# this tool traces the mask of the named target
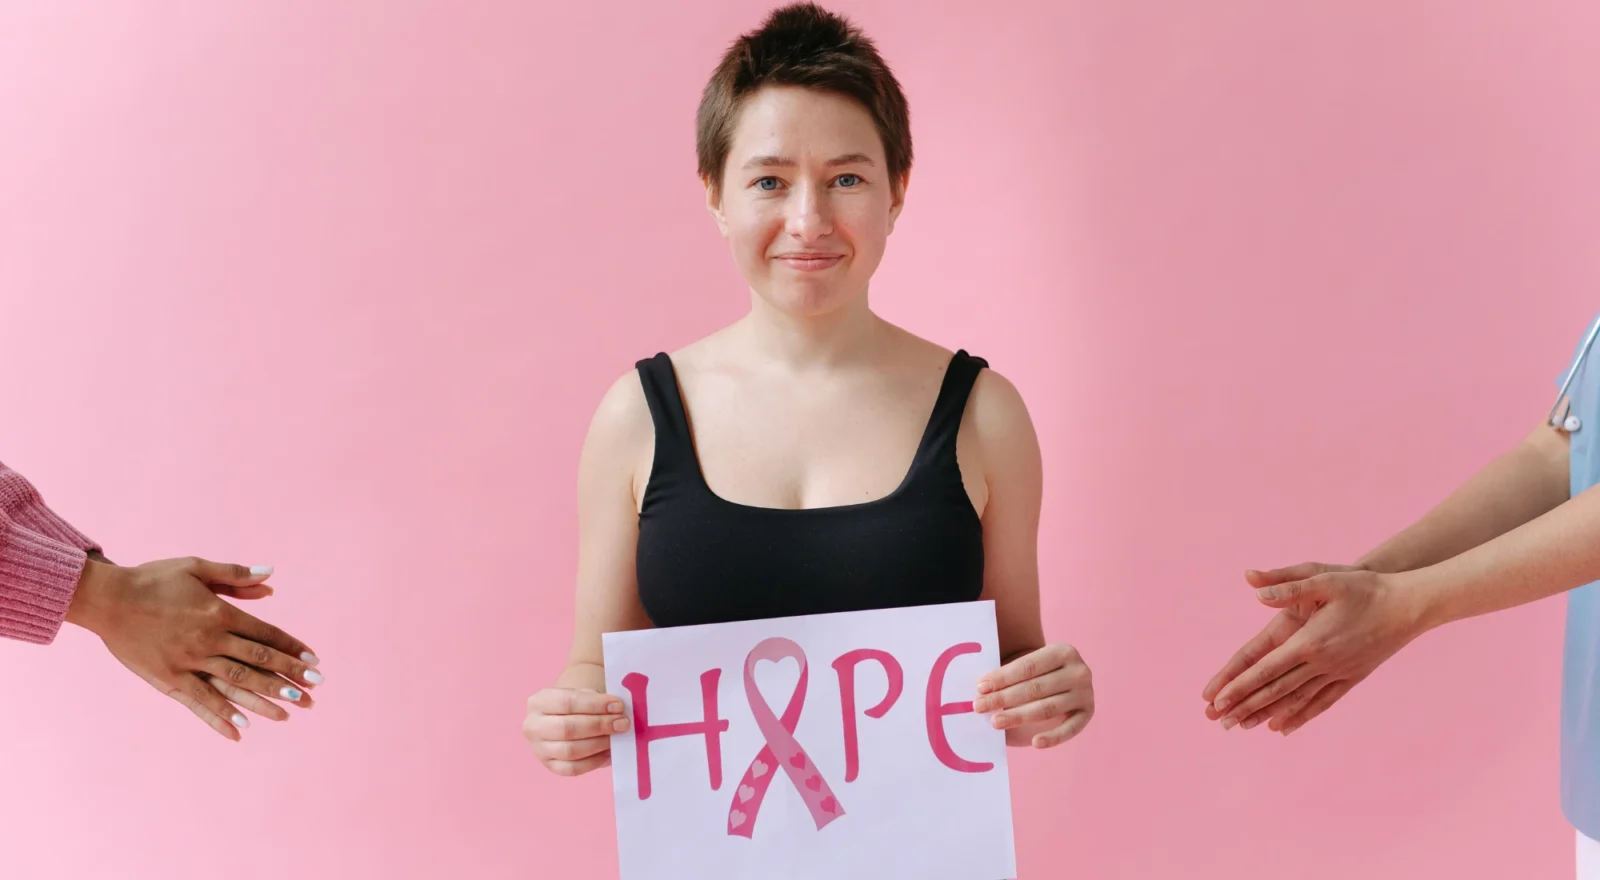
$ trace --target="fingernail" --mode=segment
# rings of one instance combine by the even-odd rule
[[[1224,719],[1221,723],[1224,730],[1231,729],[1237,723],[1235,718],[1230,717]]]
[[[1257,590],[1258,599],[1264,599],[1268,600],[1276,598],[1276,593],[1273,587],[1265,587]]]
[[[305,662],[314,666],[320,665],[320,661],[315,655],[308,651],[301,653],[300,658]]]
[[[619,718],[612,723],[612,727],[615,732],[622,732],[626,731],[629,725],[628,719],[624,718]]]
[[[262,577],[271,575],[275,569],[271,566],[253,566],[250,570],[251,577]]]
[[[319,685],[324,682],[324,678],[322,674],[315,669],[307,669],[302,678],[314,685]]]
[[[1242,723],[1241,728],[1247,730],[1252,728],[1260,723],[1259,719],[1251,718]]]
[[[986,700],[982,698],[974,700],[973,707],[973,712],[981,714],[988,710],[988,704]]]
[[[1295,731],[1297,727],[1291,726],[1285,728],[1282,732],[1283,736],[1287,736]]]
[[[1009,723],[1009,717],[1003,714],[998,714],[993,717],[992,722],[995,727],[1001,727],[1007,723]]]
[[[610,713],[620,713],[623,708],[621,702],[610,702],[607,707],[607,711]]]
[[[1231,699],[1223,699],[1216,702],[1213,707],[1218,713],[1225,712],[1228,707],[1232,705]]]
[[[249,728],[249,722],[246,717],[239,713],[234,713],[230,721],[237,727],[242,728]]]
[[[291,701],[299,701],[303,695],[301,691],[292,687],[283,687],[280,692],[281,696]]]
[[[980,694],[984,694],[988,693],[992,690],[992,686],[990,682],[986,680],[980,680],[977,685],[977,689]]]

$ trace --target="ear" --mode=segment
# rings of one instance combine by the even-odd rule
[[[716,186],[710,177],[701,179],[706,191],[706,207],[713,217],[718,227],[720,234],[726,239],[728,235],[728,227],[725,215],[722,209],[720,188]]]
[[[891,204],[888,228],[888,233],[892,234],[897,219],[903,208],[907,189],[909,185],[910,172],[908,170],[902,177],[894,191]]]

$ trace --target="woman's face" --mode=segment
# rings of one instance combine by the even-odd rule
[[[883,144],[868,112],[851,98],[797,87],[764,87],[745,100],[724,169],[720,197],[708,186],[708,204],[738,266],[754,293],[783,313],[801,317],[819,316],[864,297],[903,202],[903,186],[897,191],[889,177]]]

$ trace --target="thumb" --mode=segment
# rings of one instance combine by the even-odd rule
[[[208,585],[238,587],[254,587],[266,580],[273,572],[272,566],[261,566],[249,567],[232,563],[218,563],[203,559],[195,559],[191,570],[197,577]]]
[[[1268,607],[1285,608],[1303,601],[1310,600],[1320,604],[1332,598],[1334,587],[1329,579],[1313,576],[1313,577],[1267,586],[1257,590],[1257,597],[1260,602]]]
[[[1291,566],[1267,571],[1250,569],[1245,572],[1246,580],[1252,587],[1261,588],[1294,581],[1307,579],[1332,570],[1327,564],[1313,562],[1306,562]]]

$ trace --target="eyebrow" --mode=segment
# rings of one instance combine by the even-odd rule
[[[752,158],[744,164],[744,168],[749,169],[767,167],[793,167],[798,164],[792,159],[774,155],[760,155]],[[828,160],[824,165],[832,167],[861,164],[871,166],[875,165],[872,159],[864,153],[851,153],[838,156]]]

